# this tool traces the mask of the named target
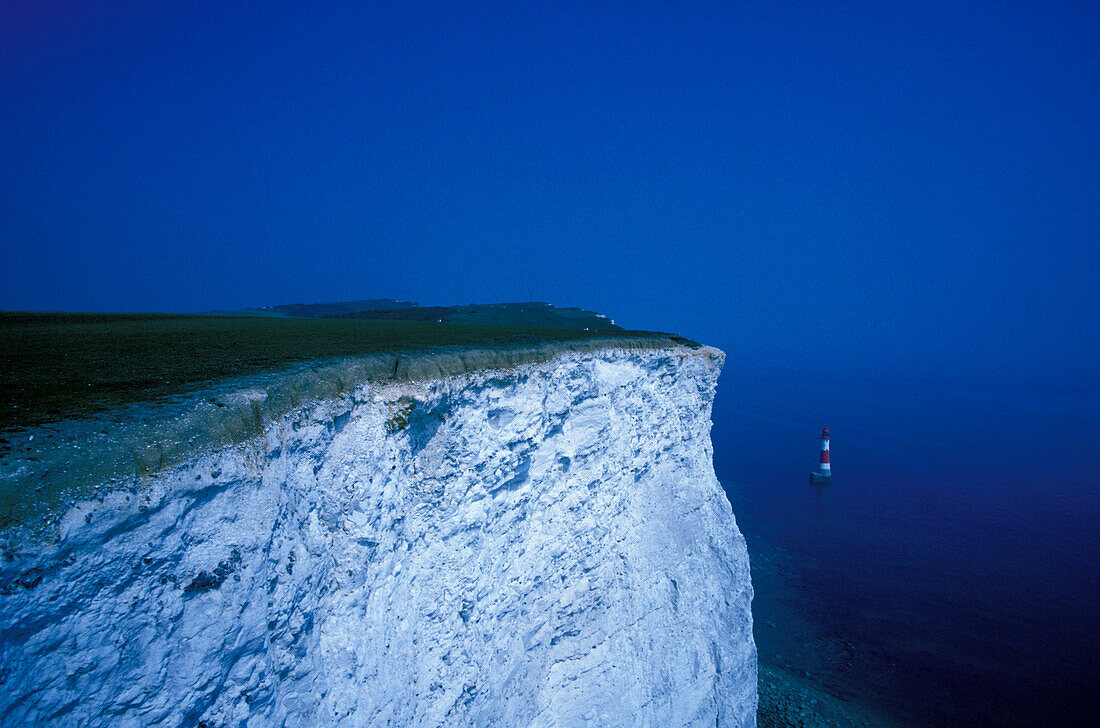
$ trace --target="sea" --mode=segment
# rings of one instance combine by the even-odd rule
[[[764,681],[780,675],[883,717],[879,724],[903,727],[1100,725],[1100,385],[1066,378],[995,378],[865,372],[858,375],[795,368],[740,366],[731,361],[720,379],[714,412],[715,467],[748,543],[754,582],[754,631]],[[821,487],[807,482],[817,463],[821,428],[830,428],[833,483]],[[783,725],[774,718],[760,724]]]

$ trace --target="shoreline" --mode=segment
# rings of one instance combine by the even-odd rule
[[[852,646],[822,633],[821,628],[798,609],[794,601],[800,589],[797,576],[783,551],[757,536],[748,539],[754,595],[753,603],[754,637],[758,651],[758,728],[912,728],[911,724],[872,703],[864,691],[844,689],[843,695],[862,695],[862,698],[845,697],[838,693],[843,679],[838,673]]]
[[[902,728],[901,724],[875,709],[863,704],[849,701],[834,695],[810,679],[800,678],[789,670],[781,667],[761,664],[759,668],[759,681],[758,685],[759,703],[757,722],[758,728]]]

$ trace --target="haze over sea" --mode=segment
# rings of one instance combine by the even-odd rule
[[[1100,553],[1100,497],[1097,493],[1096,457],[1099,440],[1097,382],[906,376],[904,370],[875,377],[834,372],[728,368],[720,382],[714,417],[715,462],[753,557],[755,631],[762,670],[774,665],[912,726],[1086,726],[1095,715],[1094,680],[1098,673],[1096,553]],[[831,429],[834,484],[824,487],[808,485],[808,473],[815,467],[819,432],[825,424]]]

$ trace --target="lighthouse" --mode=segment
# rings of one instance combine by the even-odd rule
[[[831,482],[830,455],[830,440],[828,428],[827,427],[822,430],[820,450],[819,465],[818,470],[810,475],[810,484],[826,484]]]

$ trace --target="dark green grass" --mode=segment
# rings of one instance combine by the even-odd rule
[[[116,405],[179,394],[227,377],[253,374],[297,362],[341,356],[455,345],[477,346],[549,342],[613,336],[637,336],[647,332],[601,331],[364,320],[206,316],[202,315],[29,313],[0,313],[0,429],[34,425],[63,418],[87,415]]]
[[[333,318],[435,322],[439,320],[445,323],[473,325],[510,326],[553,328],[586,329],[593,331],[623,331],[620,327],[592,312],[576,308],[560,308],[540,303],[498,303],[443,307],[421,306],[350,312],[332,314]]]

